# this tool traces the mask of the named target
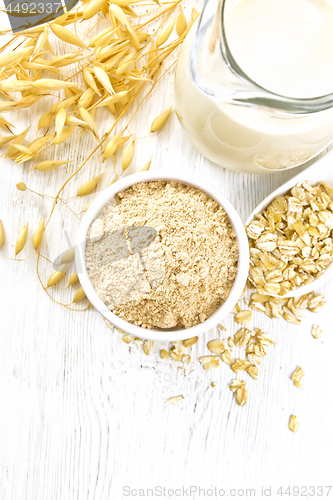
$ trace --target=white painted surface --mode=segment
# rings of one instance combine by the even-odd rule
[[[52,302],[39,285],[35,271],[35,257],[23,263],[1,260],[0,394],[0,500],[116,500],[124,498],[123,487],[128,486],[134,489],[160,486],[173,489],[183,487],[226,488],[256,488],[256,498],[261,498],[261,486],[272,487],[272,498],[280,498],[276,493],[278,486],[326,486],[332,484],[333,411],[331,391],[332,337],[332,280],[324,287],[329,302],[320,314],[308,314],[300,327],[254,313],[254,324],[272,335],[278,344],[261,364],[259,382],[245,375],[250,399],[245,407],[238,407],[228,385],[234,374],[227,365],[206,373],[196,360],[200,355],[207,354],[206,341],[220,336],[214,329],[203,335],[191,353],[193,363],[184,371],[178,363],[160,360],[157,354],[148,358],[140,349],[130,348],[121,341],[121,335],[107,328],[101,316],[93,310],[83,313],[74,313]],[[172,117],[163,132],[139,141],[131,172],[137,170],[154,154],[152,168],[175,169],[196,175],[215,185],[234,205],[244,220],[262,198],[292,176],[293,172],[264,176],[233,173],[212,164],[197,153],[183,134],[176,117]],[[22,223],[29,220],[31,237],[41,217],[49,211],[51,202],[29,192],[19,193],[14,185],[21,180],[36,191],[53,195],[74,167],[47,174],[29,171],[29,165],[20,166],[0,159],[1,186],[0,215],[5,227],[6,243],[0,253],[0,257],[13,256],[16,236]],[[66,209],[58,208],[43,245],[43,253],[52,259],[67,248],[65,233],[73,240],[78,222]],[[145,136],[152,120],[172,103],[173,83],[171,74],[160,84],[153,100],[147,100],[131,129]],[[94,159],[80,172],[78,180],[67,188],[63,198],[74,196],[78,185],[100,172],[106,170],[100,189],[108,185],[112,177],[112,163],[101,165]],[[57,158],[83,159],[95,144],[92,136],[82,135],[63,147]],[[295,389],[289,377],[298,364],[305,370],[304,389]],[[20,112],[19,131],[34,120],[32,110]],[[300,430],[293,435],[288,429],[289,416],[294,412],[300,420]],[[310,331],[312,323],[318,323],[324,330],[322,342],[312,338]],[[53,291],[55,297],[70,302],[74,292]],[[231,334],[238,330],[230,314],[223,323]],[[186,398],[174,407],[166,403],[167,398],[182,394]],[[69,205],[79,211],[87,200],[72,200]],[[209,492],[203,492],[177,498],[209,498]],[[44,282],[52,271],[52,266],[42,264]],[[31,238],[21,257],[33,254]],[[214,390],[210,386],[212,380],[218,385]],[[251,498],[249,492],[237,497]],[[157,353],[163,345],[156,345]]]

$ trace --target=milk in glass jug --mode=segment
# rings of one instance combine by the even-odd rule
[[[298,166],[315,156],[332,142],[333,132],[333,0],[219,0],[206,0],[202,14],[189,33],[182,47],[175,76],[175,107],[178,118],[196,148],[210,160],[224,167],[234,170],[265,173]]]

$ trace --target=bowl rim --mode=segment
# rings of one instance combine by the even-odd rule
[[[80,283],[88,299],[92,305],[105,319],[124,332],[143,339],[161,341],[178,341],[197,336],[215,327],[230,313],[242,294],[248,274],[249,262],[249,254],[248,241],[243,223],[236,210],[224,195],[206,181],[191,174],[179,173],[173,171],[153,170],[132,174],[112,184],[100,193],[90,206],[81,221],[77,234],[75,248],[75,263]],[[221,205],[226,212],[234,229],[239,249],[239,255],[237,267],[237,274],[230,293],[226,301],[208,318],[204,322],[189,328],[174,330],[166,330],[148,329],[134,325],[118,317],[109,310],[98,296],[90,281],[85,263],[85,256],[86,238],[89,227],[104,207],[117,193],[126,189],[132,185],[141,182],[149,182],[151,181],[174,181],[200,189],[206,193]]]

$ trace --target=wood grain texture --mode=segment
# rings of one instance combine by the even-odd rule
[[[332,424],[333,412],[331,393],[332,325],[332,281],[323,290],[329,301],[320,314],[308,313],[300,327],[278,320],[271,320],[259,313],[253,313],[253,323],[272,335],[278,344],[262,363],[258,382],[245,375],[250,400],[245,407],[238,407],[228,385],[234,374],[227,365],[206,373],[196,359],[208,352],[206,342],[221,335],[215,330],[208,331],[191,350],[192,363],[185,369],[178,363],[159,359],[158,352],[165,344],[156,345],[156,353],[148,358],[139,344],[126,345],[118,332],[110,330],[96,311],[72,312],[52,302],[41,288],[35,273],[35,257],[21,263],[4,259],[13,256],[16,236],[22,223],[29,220],[31,236],[39,221],[50,209],[52,201],[14,188],[20,180],[36,191],[53,195],[73,170],[71,164],[48,174],[29,170],[29,165],[18,166],[0,158],[1,188],[0,215],[5,227],[6,244],[0,251],[1,284],[0,289],[1,319],[0,342],[0,500],[105,500],[126,498],[122,487],[151,488],[158,485],[173,488],[195,486],[205,488],[256,488],[256,498],[261,498],[261,486],[272,486],[272,498],[277,498],[276,487],[329,485],[332,478],[331,450],[333,446]],[[127,173],[137,171],[153,153],[152,167],[188,172],[214,184],[234,205],[244,220],[258,202],[270,192],[295,174],[297,170],[264,176],[235,173],[220,168],[202,157],[192,148],[174,114],[163,131],[138,141],[134,161]],[[67,236],[74,242],[78,221],[66,208],[58,206],[42,252],[52,260],[68,247]],[[147,135],[153,118],[173,103],[173,72],[158,85],[154,99],[148,99],[130,127],[130,132],[139,130],[142,137]],[[78,185],[105,170],[105,175],[99,189],[106,187],[113,177],[112,163],[100,164],[95,156],[80,173],[78,181],[64,191],[65,200],[75,196]],[[96,144],[92,135],[81,134],[62,147],[56,159],[71,159],[78,165]],[[295,389],[289,377],[299,364],[305,373],[303,389]],[[36,119],[31,109],[20,113],[20,131]],[[300,419],[300,430],[293,435],[288,429],[289,416],[294,413]],[[322,341],[313,339],[310,332],[312,323],[320,324],[324,331]],[[238,330],[230,314],[223,323],[231,335]],[[83,200],[70,200],[70,206],[78,212],[93,195]],[[170,396],[184,395],[184,400],[173,406],[165,402]],[[73,292],[54,291],[54,295],[70,302]],[[21,258],[33,255],[31,237]],[[52,271],[51,264],[42,263],[42,276],[48,276]],[[183,498],[209,498],[197,492]],[[193,3],[184,10],[188,17]],[[102,112],[98,118],[107,120]],[[216,381],[215,390],[209,385]]]

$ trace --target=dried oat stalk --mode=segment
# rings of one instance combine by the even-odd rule
[[[138,109],[153,91],[157,83],[172,66],[166,66],[168,59],[184,40],[197,15],[194,10],[188,22],[182,9],[178,11],[180,0],[165,4],[140,5],[143,0],[135,0],[133,9],[130,1],[119,1],[109,4],[99,0],[81,1],[72,11],[47,24],[9,36],[9,41],[0,48],[0,92],[5,98],[0,104],[0,126],[10,132],[0,137],[0,146],[8,149],[4,156],[17,163],[30,162],[32,169],[47,173],[69,163],[56,158],[61,152],[62,144],[72,140],[73,133],[93,134],[97,145],[81,165],[76,165],[67,180],[56,194],[53,206],[44,226],[40,226],[34,238],[34,246],[37,251],[37,273],[43,288],[47,290],[46,280],[40,277],[40,247],[45,232],[49,230],[50,221],[65,186],[76,183],[77,174],[100,149],[103,159],[115,165],[117,149],[121,149],[130,136],[124,136],[124,130],[132,120]],[[33,118],[30,130],[20,131],[19,113],[15,114],[17,124],[11,123],[3,117],[3,113],[24,109],[32,106]],[[108,110],[113,123],[105,135],[100,139],[100,122],[95,120],[95,110],[101,106]],[[122,171],[126,170],[133,162],[134,144],[134,134],[122,155]],[[73,187],[78,196],[86,196],[98,186],[95,177],[85,185]],[[172,109],[168,109],[153,122],[152,132],[161,130],[169,118]],[[98,29],[96,35],[92,36],[90,20],[98,15],[105,20],[106,29]],[[25,247],[27,226],[20,233],[16,246],[16,256]],[[44,114],[39,114],[40,102],[52,94],[53,103]],[[117,143],[110,144],[112,133],[117,129]],[[58,53],[54,54],[53,39],[57,39]],[[0,238],[1,245],[4,237],[1,225]],[[11,133],[14,124],[18,130],[15,134]],[[75,301],[80,301],[83,294],[79,293]],[[120,127],[120,121],[123,117],[126,124]],[[143,168],[149,170],[150,160]],[[36,136],[29,137],[36,132]]]

